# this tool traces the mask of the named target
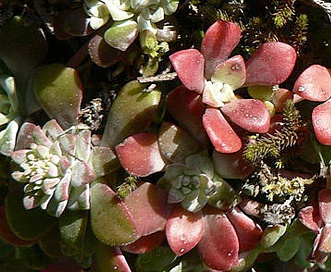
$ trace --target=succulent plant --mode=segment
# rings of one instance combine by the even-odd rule
[[[107,23],[109,19],[112,19],[113,23],[106,31],[104,35],[105,40],[109,45],[122,51],[125,51],[137,37],[139,33],[142,35],[141,40],[142,47],[148,47],[151,49],[151,38],[156,45],[152,47],[159,46],[158,43],[161,39],[157,38],[158,30],[156,23],[163,21],[166,15],[171,15],[176,11],[179,1],[177,0],[167,0],[163,1],[157,0],[133,1],[108,0],[104,1],[89,0],[85,0],[84,4],[87,12],[90,16],[90,25],[93,29],[97,29]],[[150,33],[145,36],[144,32]],[[154,53],[158,50],[153,49]],[[161,28],[159,31],[162,32]]]
[[[52,215],[58,217],[63,213],[66,208],[75,210],[80,209],[90,209],[90,203],[89,198],[90,182],[96,177],[104,174],[104,166],[115,157],[109,148],[103,147],[92,147],[91,142],[91,132],[85,127],[74,127],[65,132],[54,119],[45,124],[42,128],[31,123],[24,123],[19,131],[16,149],[11,155],[12,160],[22,169],[17,170],[12,173],[12,177],[17,181],[25,184],[24,189],[25,195],[23,201],[26,209],[31,209],[39,206]],[[100,159],[104,159],[101,164]]]
[[[6,124],[6,126],[0,133],[0,153],[7,156],[14,150],[16,141],[16,136],[19,128],[20,120],[18,105],[18,99],[15,86],[14,77],[6,75],[1,75],[0,78],[0,126],[4,127]]]
[[[294,48],[281,42],[272,42],[263,44],[246,63],[242,56],[238,55],[228,58],[240,39],[240,30],[237,24],[218,20],[207,30],[203,39],[200,52],[195,49],[188,49],[179,51],[169,56],[172,64],[185,88],[180,89],[180,92],[194,91],[201,96],[201,102],[208,107],[202,111],[202,124],[216,150],[222,153],[231,153],[239,151],[243,143],[224,116],[240,127],[250,132],[265,133],[269,130],[270,118],[268,109],[264,103],[256,99],[238,99],[233,92],[243,86],[258,85],[277,85],[285,81],[292,71],[296,60],[296,54]],[[180,118],[183,108],[177,108],[171,104],[178,104],[177,96],[170,93],[168,97],[168,108],[175,118]],[[198,98],[192,95],[192,99],[197,100]],[[178,88],[173,92],[179,92]]]

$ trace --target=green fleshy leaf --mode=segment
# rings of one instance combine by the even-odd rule
[[[20,121],[15,119],[10,122],[5,129],[0,132],[0,153],[6,156],[9,156],[14,150],[16,142],[16,137],[18,132],[19,126]]]
[[[120,165],[115,154],[114,153],[110,148],[107,147],[103,147],[97,146],[93,148],[93,151],[90,157],[90,161],[89,161],[92,165],[93,170],[97,178],[105,175],[118,168]]]
[[[23,205],[23,195],[21,191],[16,190],[9,193],[6,198],[6,214],[9,225],[15,235],[21,239],[26,240],[37,240],[49,231],[56,223],[56,219],[50,216],[46,213],[38,208],[30,210],[26,210]]]
[[[34,92],[38,101],[49,117],[57,120],[57,121],[64,130],[78,124],[78,118],[83,94],[82,91],[83,87],[77,70],[70,67],[67,67],[61,64],[49,64],[38,69],[32,78],[30,89],[32,93]]]
[[[150,92],[146,92],[142,91],[148,86],[135,81],[131,81],[125,85],[117,96],[110,109],[102,141],[101,146],[108,146],[113,148],[118,144],[128,137],[144,130],[149,126],[156,112],[161,96],[161,92],[157,90],[154,90]]]
[[[124,51],[129,47],[136,38],[138,35],[138,26],[136,22],[132,20],[125,20],[127,21],[116,22],[105,32],[104,37],[105,41],[111,46],[119,50]]]
[[[199,147],[195,141],[187,132],[183,130],[179,127],[175,125],[170,123],[164,122],[162,126],[159,134],[158,143],[161,153],[169,160],[175,162],[184,162],[185,158],[186,157],[195,153],[199,151]]]
[[[128,244],[138,239],[139,237],[136,231],[132,216],[129,212],[127,207],[107,185],[98,183],[91,187],[91,224],[94,235],[103,243],[111,246]]]
[[[213,180],[216,187],[215,193],[211,196],[210,196],[208,200],[208,204],[220,209],[226,209],[234,205],[238,196],[236,192],[226,181],[219,177],[217,177],[217,178]]]
[[[168,247],[158,247],[153,250],[144,254],[139,255],[136,261],[135,267],[136,267],[137,272],[155,272],[168,271],[168,269],[171,265],[176,259],[176,254]]]
[[[85,211],[66,211],[59,219],[59,227],[61,239],[63,242],[71,247],[78,249],[82,248],[84,245],[88,220],[88,213]]]
[[[286,262],[293,258],[299,249],[301,242],[299,237],[295,237],[292,239],[287,239],[284,244],[280,249],[281,250],[276,251],[276,253],[278,257],[282,262]]]
[[[185,174],[188,175],[197,175],[204,174],[210,178],[214,177],[214,172],[213,165],[211,161],[207,152],[205,151],[192,155],[186,158],[185,161]]]
[[[286,226],[280,225],[276,225],[274,226],[268,227],[265,229],[261,239],[261,243],[263,247],[263,248],[267,249],[276,244],[277,241],[283,236],[286,231]]]

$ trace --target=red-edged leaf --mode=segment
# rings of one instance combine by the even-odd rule
[[[135,254],[143,254],[152,250],[157,247],[161,245],[165,237],[165,233],[163,231],[159,231],[146,236],[143,236],[136,241],[128,245],[124,246],[121,247],[122,250],[128,252]]]
[[[91,59],[95,64],[103,68],[105,68],[109,67],[119,61],[119,59],[121,55],[121,51],[110,46],[106,43],[103,37],[103,35],[98,35],[98,34],[91,38],[91,39],[88,45],[88,52]]]
[[[2,206],[0,206],[0,235],[1,239],[8,243],[13,245],[16,246],[29,246],[34,244],[38,241],[36,240],[23,240],[17,237],[12,231],[7,221],[5,213],[5,208]]]
[[[325,101],[331,97],[331,77],[327,69],[320,65],[311,65],[301,73],[301,74],[297,79],[295,83],[293,88],[293,92],[297,94],[306,99],[313,101]]]
[[[301,223],[306,227],[316,233],[318,233],[323,223],[321,218],[319,214],[319,211],[317,206],[308,206],[301,209],[298,215],[298,217]]]
[[[196,213],[192,213],[183,208],[179,205],[176,205],[173,210],[167,222],[166,229],[166,234],[168,242],[171,248],[176,254],[180,256],[188,252],[196,246],[200,240],[202,236],[204,228],[202,213],[200,212]]]
[[[213,153],[214,170],[223,178],[238,179],[242,179],[246,177],[254,171],[254,167],[249,163],[244,158],[242,150],[239,151],[234,153],[227,154],[221,153],[215,151]]]
[[[268,132],[270,124],[270,115],[268,110],[266,106],[262,101],[254,99],[237,99],[225,104],[221,109],[222,112],[228,116],[231,120],[233,122],[239,126],[251,132],[264,133]]]
[[[224,214],[217,209],[211,209],[204,217],[204,221],[205,229],[202,237],[198,245],[198,250],[203,261],[209,268],[225,271],[229,270],[236,265],[239,259],[238,252],[239,254],[239,243],[237,235],[233,226],[225,214]]]
[[[285,81],[291,73],[294,67],[297,57],[295,49],[291,46],[285,43],[279,42],[270,42],[263,44],[256,50],[247,63],[247,72],[246,81],[245,85],[277,85]]]
[[[331,113],[331,100],[329,100],[319,105],[314,108],[312,114],[312,121],[313,127],[315,134],[316,137],[319,142],[325,145],[331,145],[331,117],[330,119]]]
[[[248,251],[252,249],[256,246],[259,241],[261,237],[263,232],[260,226],[253,221],[253,220],[243,213],[240,209],[236,208],[233,208],[228,214],[227,212],[227,216],[231,222],[234,227],[238,237],[239,241],[239,248],[240,252]]]
[[[323,252],[330,253],[331,251],[331,224],[326,224],[323,228],[321,232],[321,236],[320,237],[318,250]]]
[[[318,196],[319,212],[319,213],[324,223],[326,223],[330,224],[331,222],[331,189],[323,189],[319,192]]]
[[[155,232],[163,230],[165,227],[167,219],[171,212],[172,207],[167,203],[168,194],[165,190],[148,182],[144,183],[125,198],[125,202],[130,212],[133,216],[137,231],[141,236],[145,236]]]
[[[152,133],[140,133],[129,137],[122,143],[116,146],[116,151],[119,159],[122,165],[127,172],[133,175],[143,177],[160,171],[165,167],[165,162],[160,153],[158,146],[158,139],[156,135]]]
[[[169,58],[179,78],[182,82],[184,86],[188,89],[192,91],[196,91],[198,93],[202,93],[204,86],[205,82],[204,73],[204,67],[205,63],[203,55],[199,51],[195,49],[189,49],[185,50],[182,50],[171,55]]]
[[[242,143],[240,139],[230,125],[226,120],[218,108],[208,108],[203,116],[203,124],[208,135],[214,147],[218,152],[223,153],[233,153],[238,151],[242,148]]]
[[[225,21],[221,20],[217,20],[206,32],[204,38],[202,42],[201,51],[204,57],[206,62],[205,73],[206,78],[209,79],[211,75],[214,71],[217,66],[228,58],[233,50],[239,42],[241,33],[239,26],[235,23]]]
[[[174,117],[181,127],[189,131],[199,144],[202,147],[206,147],[208,139],[204,128],[202,122],[202,117],[205,110],[205,105],[202,103],[201,96],[193,92],[191,92],[183,86],[179,86],[168,94],[167,101],[167,108],[173,117]]]
[[[99,243],[96,250],[94,262],[92,266],[92,271],[95,272],[112,272],[116,271],[123,272],[131,272],[131,270],[126,260],[121,251],[118,247],[112,247],[106,246],[100,243]]]
[[[235,90],[239,88],[245,83],[246,77],[246,68],[244,60],[242,56],[238,55],[237,55],[233,57],[229,59],[228,59],[216,67],[211,77],[212,81],[219,81],[223,83],[229,84],[231,86],[232,90]]]

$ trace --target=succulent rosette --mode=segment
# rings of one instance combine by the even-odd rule
[[[31,209],[39,206],[52,215],[58,217],[63,213],[66,208],[73,210],[81,209],[86,210],[90,208],[89,194],[90,186],[90,182],[98,176],[103,175],[103,166],[113,158],[113,153],[106,147],[92,148],[91,143],[91,132],[86,127],[80,128],[74,128],[64,131],[54,119],[45,124],[42,128],[31,123],[25,122],[19,131],[16,149],[11,155],[12,160],[22,168],[13,172],[12,177],[17,181],[25,184],[24,189],[24,197],[23,202],[26,209]],[[101,163],[99,159],[105,159]]]
[[[242,142],[231,124],[233,123],[249,132],[260,133],[265,133],[269,130],[270,120],[270,114],[268,108],[261,100],[252,98],[243,99],[237,96],[235,92],[238,88],[255,85],[278,85],[285,81],[292,71],[296,60],[296,52],[290,45],[280,42],[271,42],[263,44],[258,48],[247,62],[239,54],[229,58],[231,53],[240,41],[240,27],[235,23],[218,20],[206,32],[201,45],[201,52],[196,49],[187,49],[176,52],[170,56],[171,62],[180,79],[184,86],[180,86],[171,92],[168,97],[168,109],[181,125],[189,130],[194,135],[206,133],[217,151],[223,153],[233,153],[241,150]],[[188,126],[188,119],[196,118]],[[191,95],[189,91],[195,92]]]
[[[139,33],[146,31],[156,35],[158,31],[157,25],[155,24],[165,19],[165,15],[171,15],[176,11],[179,1],[175,0],[168,0],[164,1],[156,0],[132,1],[109,0],[103,1],[85,0],[85,8],[90,17],[90,25],[93,29],[97,29],[107,23],[110,18],[114,21],[111,27],[106,30],[104,37],[106,42],[111,46],[124,52],[134,40],[135,40]],[[142,42],[142,44],[148,43],[147,40]]]

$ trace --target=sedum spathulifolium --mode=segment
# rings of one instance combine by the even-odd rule
[[[78,127],[74,127],[66,131],[63,130],[54,119],[45,124],[42,128],[31,123],[25,122],[19,131],[16,151],[12,152],[11,157],[14,162],[19,165],[21,169],[13,172],[12,177],[17,181],[25,184],[23,204],[26,209],[31,209],[39,206],[53,216],[58,217],[63,213],[65,209],[76,210],[86,210],[90,208],[90,184],[93,179],[104,174],[104,170],[106,166],[115,156],[109,148],[105,147],[92,147],[91,140],[91,132],[86,126]]]

